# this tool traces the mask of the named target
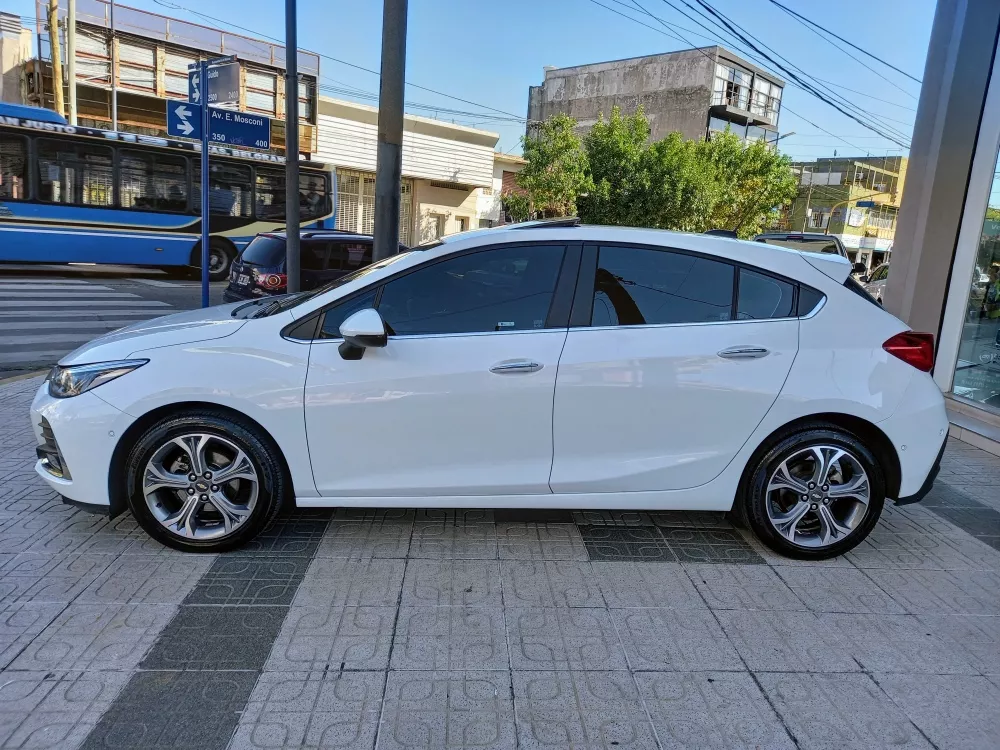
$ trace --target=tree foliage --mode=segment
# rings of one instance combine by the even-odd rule
[[[532,137],[522,139],[524,157],[528,162],[518,176],[518,184],[527,191],[532,211],[547,216],[556,217],[576,214],[578,196],[589,191],[591,184],[587,168],[587,158],[579,138],[574,132],[575,120],[563,114],[558,114],[539,125]]]
[[[603,115],[581,142],[573,133],[574,121],[565,115],[557,115],[541,126],[539,138],[524,139],[524,153],[528,163],[517,180],[526,191],[531,209],[549,215],[568,215],[576,210],[587,223],[651,227],[699,232],[714,228],[733,229],[743,238],[761,231],[773,209],[794,198],[797,185],[788,159],[761,142],[747,144],[731,132],[714,133],[711,140],[691,141],[674,132],[661,140],[649,143],[650,127],[641,107],[632,115],[623,115],[616,106],[606,120]]]

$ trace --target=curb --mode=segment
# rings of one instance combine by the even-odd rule
[[[6,378],[0,378],[0,386],[15,382],[40,376],[46,374],[47,370],[39,370],[32,372],[26,373]]]

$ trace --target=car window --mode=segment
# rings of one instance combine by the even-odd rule
[[[618,326],[677,323],[689,323],[730,320],[732,307],[734,267],[729,264],[691,255],[656,249],[609,246],[599,248],[591,326]]]
[[[810,287],[803,285],[799,285],[798,306],[797,312],[798,316],[807,316],[813,312],[825,297],[822,293]]]
[[[301,241],[300,250],[300,265],[302,270],[321,271],[327,268],[327,258],[329,254],[329,243],[323,241],[313,240]]]
[[[341,338],[340,327],[346,319],[356,312],[368,308],[375,307],[376,290],[371,290],[363,294],[351,298],[326,310],[319,338]]]
[[[886,279],[888,274],[888,266],[884,265],[879,267],[873,274],[870,278],[868,282],[882,281]]]
[[[740,269],[740,275],[737,310],[737,320],[785,318],[794,316],[794,286],[790,283],[745,269]]]
[[[336,241],[331,244],[331,252],[329,266],[330,270],[352,271],[372,262],[372,244],[363,242],[352,242]]]
[[[815,238],[796,236],[790,237],[764,237],[757,240],[766,244],[784,247],[806,252],[836,254],[840,254],[839,248],[834,240],[826,238]]]
[[[380,313],[395,335],[438,334],[528,330],[544,328],[564,253],[563,246],[528,245],[485,250],[448,259],[422,268],[385,284],[378,307]]]
[[[241,254],[241,261],[257,266],[266,267],[278,266],[284,259],[285,249],[285,239],[271,236],[261,235],[254,238]]]

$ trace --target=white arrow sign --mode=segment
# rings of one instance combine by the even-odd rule
[[[192,116],[192,112],[185,106],[180,106],[176,108],[175,113],[181,122],[179,128],[180,132],[185,136],[189,136],[193,132],[195,128],[187,119]]]
[[[191,77],[189,95],[189,102],[200,104],[201,102],[200,85],[200,74],[197,72],[192,72]]]

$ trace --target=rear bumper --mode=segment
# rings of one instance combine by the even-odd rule
[[[920,502],[931,490],[940,471],[940,466],[947,442],[947,435],[942,442],[936,458],[922,486],[914,493],[910,495],[898,498],[895,503],[897,505],[906,505]]]

